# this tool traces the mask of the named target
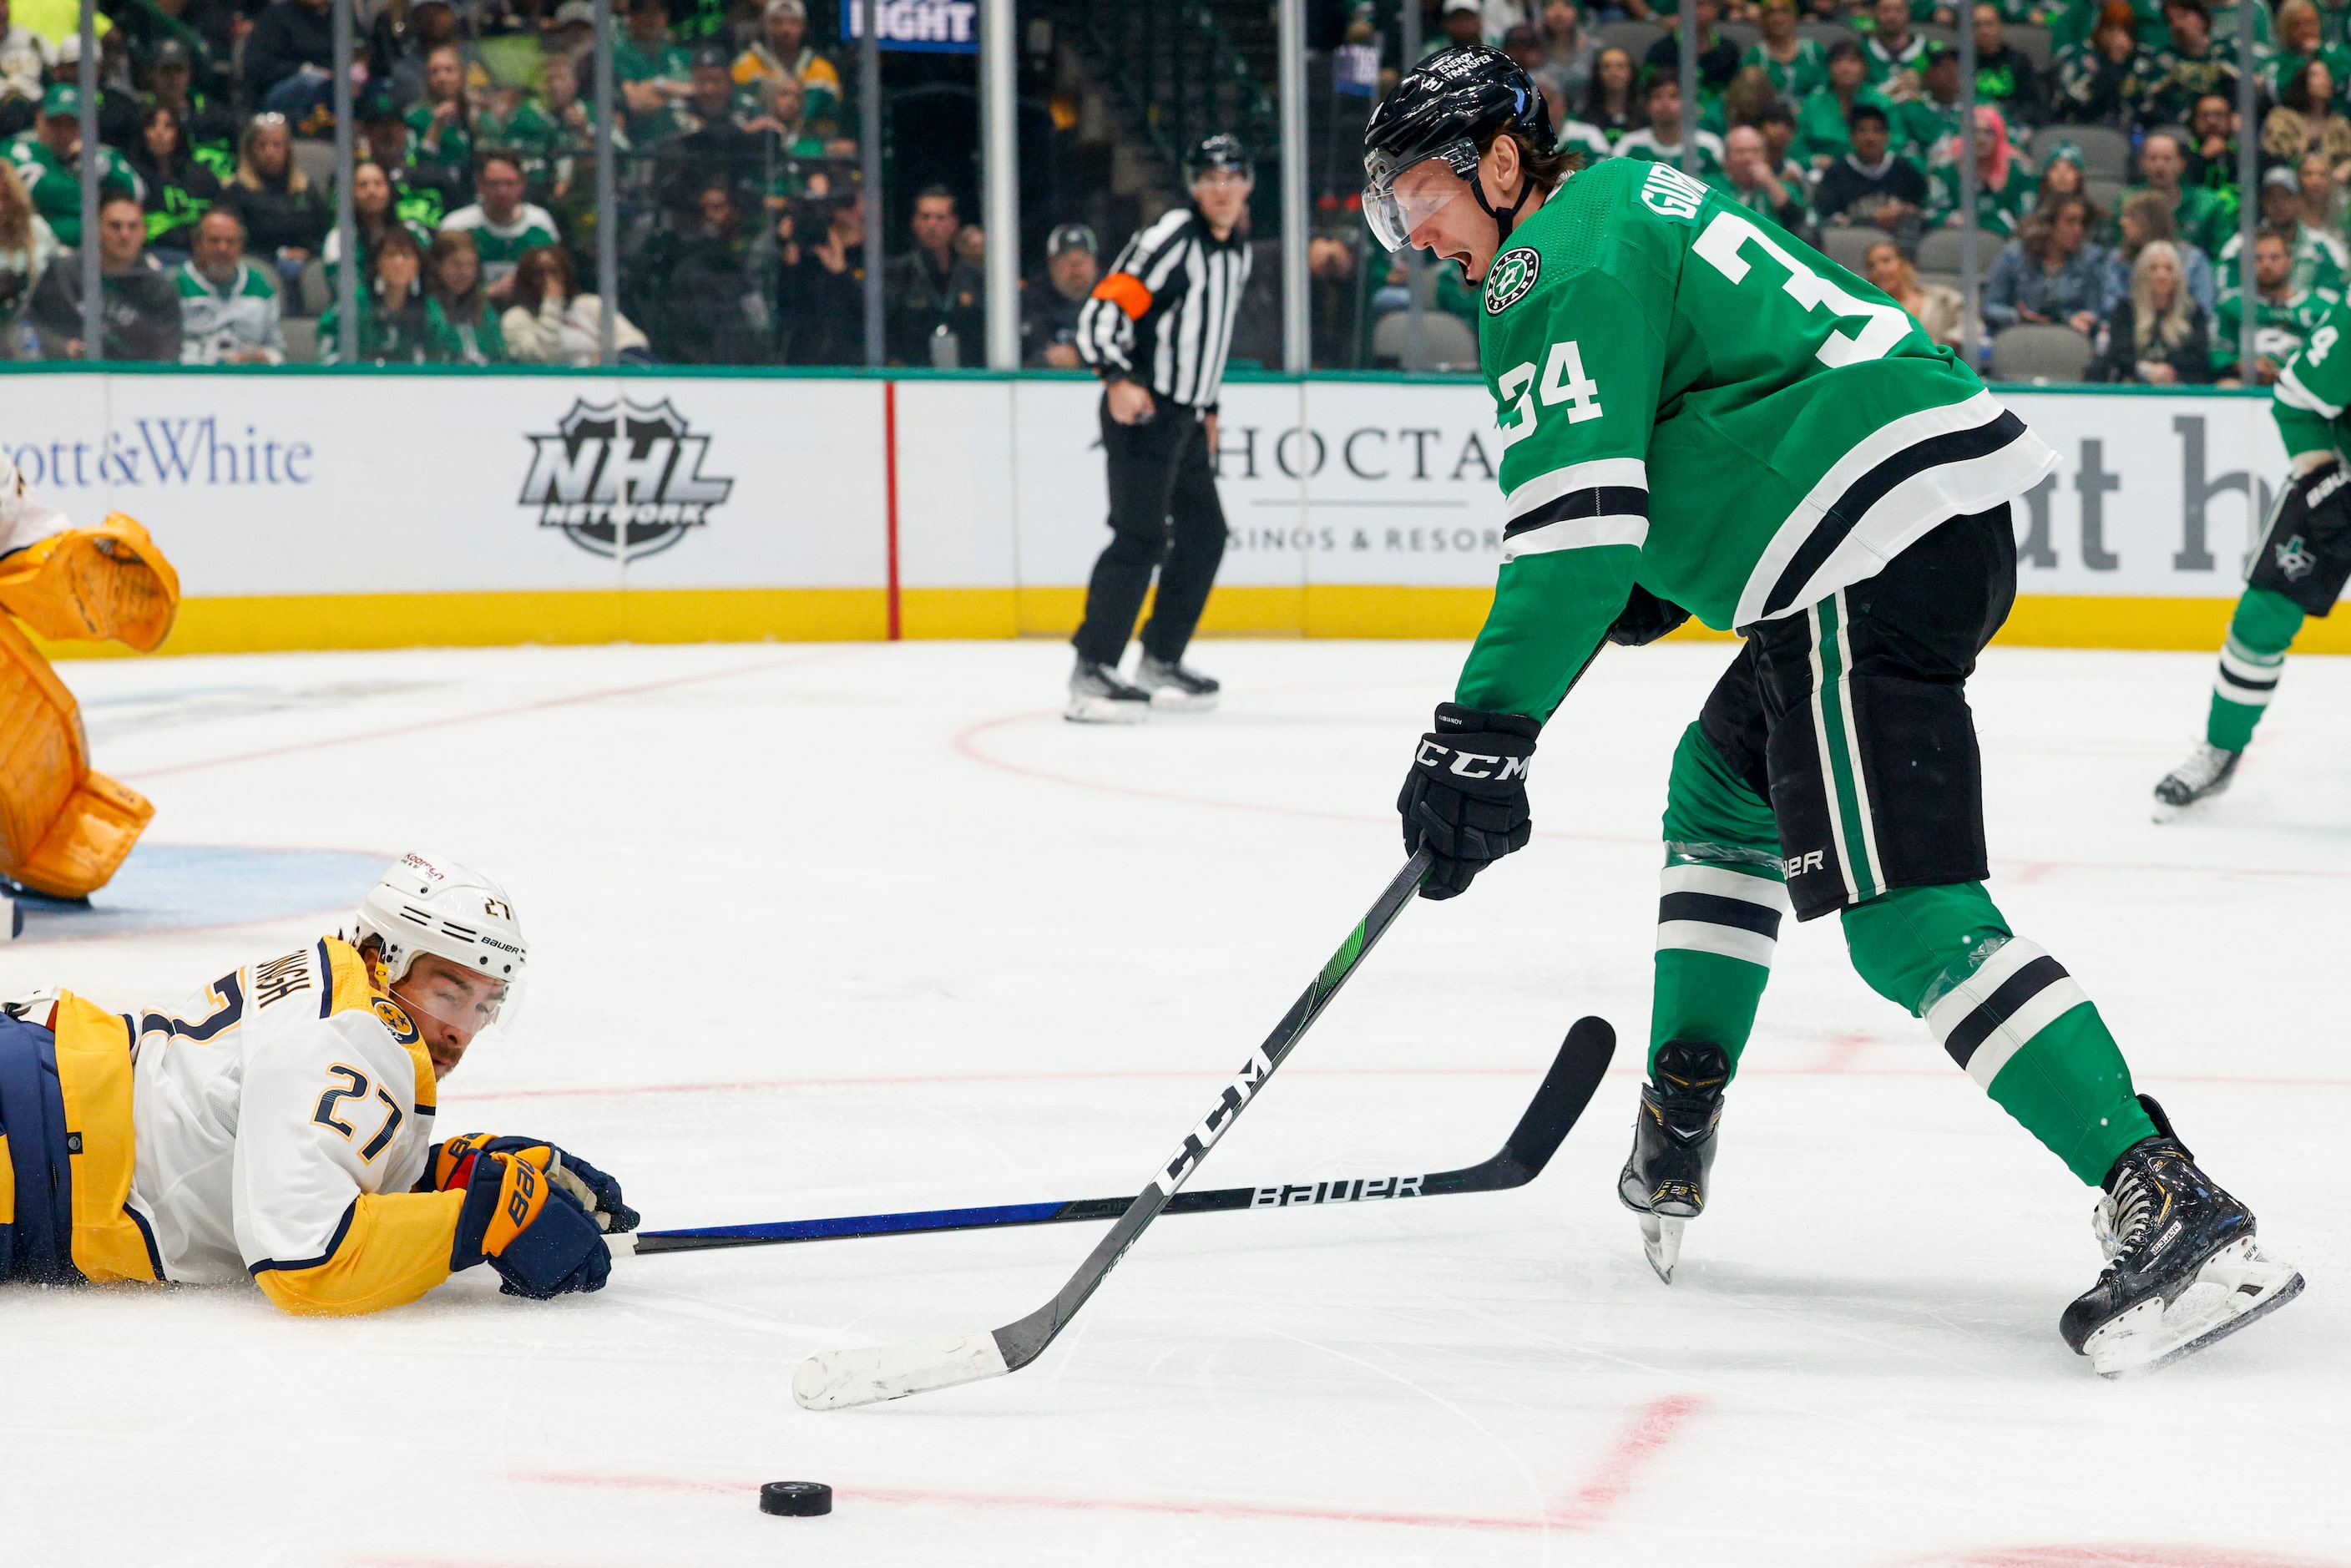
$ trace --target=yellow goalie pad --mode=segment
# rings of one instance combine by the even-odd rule
[[[85,896],[111,879],[154,811],[144,797],[89,768],[87,739],[75,699],[15,622],[0,616],[0,873],[38,892],[67,898]]]
[[[0,559],[0,607],[51,640],[120,641],[143,653],[154,651],[169,634],[179,605],[180,587],[176,572],[139,522],[124,514],[111,513],[95,528],[68,528]]]

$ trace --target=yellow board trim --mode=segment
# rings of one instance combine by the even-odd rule
[[[126,1020],[72,993],[60,994],[54,1022],[58,1077],[67,1131],[80,1137],[80,1152],[68,1155],[72,1184],[71,1251],[75,1266],[92,1282],[129,1280],[153,1281],[157,1277],[143,1232],[126,1210],[136,1160],[132,1120],[132,1072]]]
[[[183,601],[166,654],[545,643],[872,641],[887,636],[888,598],[882,589],[720,590],[713,589],[193,598]],[[1226,586],[1212,593],[1199,629],[1206,635],[1467,640],[1479,631],[1492,598],[1487,588],[1311,584],[1301,587]],[[1999,641],[2011,646],[2212,650],[2220,645],[2235,598],[2035,596],[2021,597]],[[1071,587],[910,588],[901,591],[901,634],[914,640],[1069,636],[1081,618],[1085,590]],[[2351,653],[2351,617],[2311,621],[2297,640],[2295,653]],[[59,643],[35,636],[29,640],[51,659],[121,656],[120,645]],[[1684,640],[1730,641],[1692,622],[1674,635]]]
[[[173,632],[159,652],[168,654],[541,644],[880,640],[887,634],[886,592],[879,589],[589,591],[190,598],[183,601]],[[51,659],[126,656],[122,645],[55,642],[36,636],[31,641]]]
[[[6,1134],[0,1132],[0,1224],[15,1224],[15,1181],[12,1157]]]

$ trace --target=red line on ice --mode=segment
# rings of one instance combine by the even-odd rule
[[[1099,1512],[1320,1523],[1348,1523],[1435,1529],[1539,1532],[1549,1526],[1544,1519],[1369,1510],[1297,1504],[1080,1497],[1012,1493],[972,1493],[883,1486],[836,1485],[837,1503],[845,1510],[865,1502],[1072,1512]],[[719,1482],[669,1477],[571,1471],[510,1471],[510,1482],[601,1490],[632,1490],[740,1498],[747,1509],[758,1490],[751,1481]]]
[[[969,725],[950,742],[957,754],[978,764],[1008,773],[1099,793],[1212,809],[1358,824],[1393,824],[1390,817],[1239,800],[1102,782],[1009,761],[980,749],[977,737],[1001,727],[1052,716],[1058,710],[1036,708]],[[2195,873],[2220,877],[2338,879],[2351,876],[2351,868],[2256,868],[2144,862],[2082,862],[2049,860],[2012,860],[1995,857],[1991,863],[2005,876],[2027,884],[2039,882],[2052,872]],[[1536,830],[1534,838],[1656,849],[1658,841],[1646,837]]]
[[[841,1485],[835,1490],[843,1507],[867,1502],[1070,1512],[1092,1512],[1516,1532],[1597,1529],[1636,1486],[1659,1452],[1705,1404],[1704,1396],[1675,1394],[1643,1406],[1562,1515],[1541,1518],[1350,1508],[1300,1503],[1088,1497],[1001,1492],[977,1493],[886,1486]],[[607,1472],[510,1471],[512,1482],[598,1490],[630,1490],[737,1498],[747,1502],[758,1491],[755,1483]]]
[[[1110,1071],[925,1074],[835,1078],[799,1078],[675,1083],[458,1091],[442,1095],[442,1105],[484,1101],[931,1085],[948,1083],[1026,1083],[1045,1082],[1182,1079],[1207,1082],[1215,1075],[1186,1070],[1118,1070]],[[1931,1066],[1914,1069],[1741,1066],[1740,1077],[1955,1079],[1953,1070]],[[2144,1082],[2253,1087],[2351,1088],[2351,1079],[2145,1072],[2135,1075]],[[1528,1076],[1525,1068],[1421,1068],[1300,1070],[1296,1078],[1431,1078]],[[1637,1067],[1612,1068],[1610,1078],[1640,1078]]]
[[[838,654],[839,649],[829,649],[619,687],[604,688],[475,713],[375,728],[353,734],[123,773],[122,779],[141,781],[173,775],[390,738],[395,737],[678,687],[785,667]]]
[[[1893,1568],[2340,1568],[2339,1560],[2281,1554],[2242,1548],[2199,1544],[2114,1542],[1965,1549],[1901,1559]]]
[[[1615,1509],[1641,1481],[1660,1451],[1707,1402],[1703,1396],[1682,1394],[1664,1396],[1645,1406],[1630,1423],[1614,1448],[1602,1460],[1598,1469],[1552,1521],[1565,1529],[1590,1530],[1606,1524]]]

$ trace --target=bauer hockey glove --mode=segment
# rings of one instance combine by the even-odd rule
[[[601,1290],[611,1268],[609,1248],[585,1208],[531,1160],[520,1154],[480,1152],[469,1156],[465,1196],[452,1247],[451,1268],[457,1272],[486,1260],[501,1277],[501,1292],[533,1299]]]
[[[1428,849],[1434,863],[1420,890],[1424,897],[1444,900],[1462,893],[1484,865],[1526,845],[1531,836],[1531,816],[1526,792],[1527,772],[1541,727],[1538,721],[1520,715],[1487,713],[1447,702],[1437,706],[1433,729],[1422,737],[1398,802],[1407,854]]]
[[[433,1190],[450,1190],[469,1183],[472,1160],[479,1154],[512,1153],[538,1166],[560,1187],[570,1194],[590,1215],[600,1230],[622,1234],[637,1228],[642,1217],[625,1203],[620,1182],[572,1153],[544,1140],[515,1135],[498,1136],[472,1133],[433,1146],[423,1186]]]

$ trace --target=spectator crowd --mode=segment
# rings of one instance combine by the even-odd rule
[[[77,12],[52,0],[0,2],[0,356],[256,364],[311,358],[402,363],[595,363],[607,326],[622,358],[663,363],[862,364],[867,267],[883,277],[887,359],[905,366],[975,366],[984,361],[983,235],[942,184],[907,193],[889,259],[868,234],[841,68],[801,0],[614,0],[617,299],[595,290],[594,8],[585,0],[360,0],[353,57],[335,59],[330,0],[100,0],[97,233],[83,235]],[[2268,382],[2339,295],[2351,267],[2351,0],[1696,0],[1696,101],[1683,101],[1677,5],[1640,0],[1426,0],[1430,50],[1484,41],[1508,50],[1541,85],[1563,139],[1587,157],[1683,162],[1735,201],[1872,278],[1944,342],[2018,340],[2074,342],[2083,375],[2147,382]],[[1023,361],[1074,369],[1074,324],[1105,254],[1091,227],[1055,226],[1021,302]],[[1402,265],[1359,266],[1361,234],[1310,240],[1318,359],[1353,363],[1353,347],[1324,351],[1327,321],[1367,323],[1408,303],[1412,280]],[[338,68],[353,83],[352,255],[343,255],[331,146]],[[1959,26],[1973,29],[1978,110],[1973,207],[1961,210]],[[1983,277],[1977,322],[1966,321],[1951,242],[1972,224]],[[1432,304],[1475,328],[1476,298],[1439,268]],[[100,341],[87,342],[82,246],[98,247]],[[2238,215],[2249,199],[2259,221],[2245,288]],[[2255,189],[2239,190],[2241,141],[2252,136]],[[2255,123],[2239,124],[2240,75],[2255,85]],[[2257,351],[2241,361],[2241,327],[2251,313]],[[354,320],[336,305],[349,269]]]
[[[1680,163],[1687,142],[1700,179],[1866,276],[1907,307],[1937,340],[1958,347],[1965,335],[1953,231],[1973,223],[1983,270],[1980,329],[1993,350],[2010,328],[2072,334],[2084,378],[2150,383],[2268,382],[2340,295],[2351,267],[2345,193],[2351,176],[2351,3],[2251,0],[2252,57],[2241,57],[2239,9],[2199,0],[1696,0],[1698,103],[1682,101],[1677,4],[1643,0],[1431,0],[1440,26],[1431,50],[1484,42],[1508,51],[1539,83],[1562,138],[1590,158],[1629,157]],[[2251,290],[2240,288],[2241,72],[2255,86],[2256,231]],[[1959,60],[1955,27],[1973,29],[1977,131],[1974,208],[1962,211]],[[1405,305],[1406,275],[1403,266],[1366,269],[1375,313]],[[1474,325],[1475,298],[1440,276],[1432,301]],[[2240,327],[2252,312],[2256,352],[2242,362]]]
[[[607,303],[593,289],[600,215],[595,204],[594,7],[581,0],[360,0],[353,57],[352,256],[335,227],[335,56],[330,0],[100,0],[98,234],[83,235],[78,19],[74,6],[0,0],[0,358],[106,358],[242,365],[344,355],[339,287],[351,269],[358,360],[405,363],[596,363],[607,315],[622,358],[672,363],[862,364],[865,251],[857,141],[844,134],[841,70],[812,38],[808,0],[615,0],[613,45],[621,298]],[[924,365],[982,362],[980,230],[961,221],[953,192],[933,187],[915,199],[909,249],[887,267],[891,358]],[[99,246],[103,341],[85,342],[82,250]]]

